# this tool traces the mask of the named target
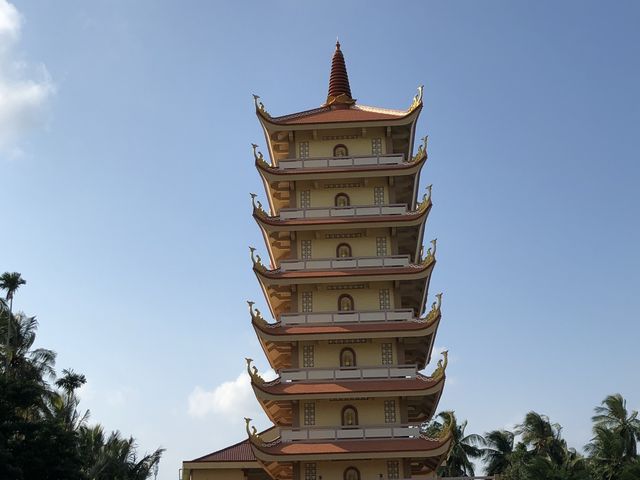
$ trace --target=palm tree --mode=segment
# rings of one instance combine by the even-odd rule
[[[71,369],[63,369],[63,376],[57,380],[56,379],[55,385],[63,389],[67,395],[74,394],[75,390],[79,388],[86,383],[86,379],[85,375],[76,373]]]
[[[624,443],[624,456],[628,459],[634,459],[637,455],[637,444],[640,440],[640,422],[637,411],[632,411],[630,415],[626,407],[626,400],[618,393],[616,394],[607,396],[595,410],[596,415],[591,418],[594,423],[594,428],[601,427],[612,431],[621,437]]]
[[[486,474],[491,475],[502,474],[509,467],[512,454],[514,450],[514,436],[513,432],[502,430],[495,430],[485,434],[484,438],[486,446],[483,450],[483,456],[486,462]]]
[[[84,468],[85,477],[90,480],[110,480],[115,478],[126,480],[146,480],[153,474],[165,449],[158,449],[152,453],[145,455],[139,459],[137,455],[135,442],[132,437],[125,439],[121,437],[119,432],[112,432],[106,440],[102,426],[97,425],[93,427],[81,427],[80,432],[80,440],[82,455],[87,461]]]
[[[6,290],[6,299],[9,303],[9,318],[6,336],[6,346],[7,350],[9,352],[11,335],[11,324],[13,300],[15,293],[22,285],[26,284],[26,281],[22,278],[20,273],[16,272],[5,272],[0,277],[0,289]],[[7,353],[7,362],[9,357]]]
[[[566,448],[566,443],[561,438],[561,426],[558,424],[551,424],[547,416],[532,411],[527,413],[523,422],[516,427],[515,433],[521,437],[524,444],[532,447],[535,454],[541,456],[547,456],[554,460],[556,464],[562,464],[564,460],[564,452]]]
[[[442,419],[442,428],[445,429],[449,428],[452,436],[452,442],[450,451],[445,465],[438,470],[438,476],[474,476],[474,466],[471,459],[478,459],[482,457],[483,451],[480,447],[484,445],[484,440],[482,436],[477,434],[464,435],[467,424],[466,420],[459,426],[457,420],[453,411],[445,411],[438,414],[438,418]]]
[[[12,316],[11,320],[6,325],[2,324],[0,328],[10,328],[11,323],[15,328],[13,336],[13,352],[5,351],[5,363],[8,372],[13,372],[25,379],[30,379],[42,383],[46,383],[45,377],[55,377],[54,367],[56,354],[51,350],[40,348],[31,350],[36,338],[37,322],[36,317],[29,317],[21,313]]]

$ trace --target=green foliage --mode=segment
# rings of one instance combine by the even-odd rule
[[[18,273],[5,273],[0,278],[0,288],[6,291],[6,300],[0,301],[0,339],[3,343],[0,352],[0,478],[10,480],[147,480],[157,469],[163,450],[159,449],[139,459],[134,438],[123,439],[118,432],[113,432],[105,439],[101,425],[87,426],[89,412],[80,410],[76,390],[86,382],[85,376],[68,369],[62,370],[62,376],[57,378],[55,368],[55,351],[33,347],[36,338],[37,320],[22,313],[14,314],[12,310],[13,297],[20,286],[26,283]]]

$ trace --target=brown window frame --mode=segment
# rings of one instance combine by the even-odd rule
[[[334,198],[334,206],[339,207],[348,207],[351,205],[350,198],[348,194],[343,192],[339,192],[341,193],[336,194]],[[341,198],[345,198],[346,200],[346,205],[342,206],[338,204],[338,199]]]
[[[356,353],[353,349],[349,347],[344,347],[340,352],[340,356],[339,361],[341,369],[342,368],[349,368],[356,367],[357,365],[357,358]],[[345,365],[343,361],[343,354],[347,352],[350,352],[352,356],[353,360],[353,364],[351,365]]]
[[[346,427],[355,427],[359,425],[359,422],[358,411],[356,407],[352,405],[346,405],[342,408],[341,413],[341,426]],[[351,424],[348,424],[344,421],[346,420],[345,415],[346,411],[349,410],[349,409],[353,411],[355,423]]]
[[[352,253],[352,248],[350,244],[346,243],[342,243],[338,244],[336,248],[336,257],[339,258],[350,258],[353,256]],[[340,248],[342,247],[347,247],[349,255],[345,256],[347,257],[342,257],[340,254]]]
[[[334,146],[333,151],[333,157],[348,157],[349,155],[349,150],[347,146],[343,144],[338,144]],[[344,148],[345,152],[345,155],[339,155],[341,156],[336,155],[336,151],[340,148]]]
[[[352,296],[348,294],[343,294],[338,297],[338,301],[337,308],[338,306],[338,311],[343,312],[351,312],[355,311],[355,302]],[[344,299],[346,298],[350,299],[351,303],[351,309],[347,310],[342,309],[341,306],[342,300]]]

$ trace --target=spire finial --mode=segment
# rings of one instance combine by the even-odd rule
[[[352,97],[350,87],[347,71],[343,54],[341,50],[341,46],[338,37],[336,43],[336,48],[333,55],[330,75],[328,95],[327,100],[324,106],[341,106],[347,108],[356,102]]]

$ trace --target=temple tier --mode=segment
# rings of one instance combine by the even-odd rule
[[[414,152],[416,122],[422,108],[422,86],[406,111],[358,105],[352,96],[342,50],[337,42],[332,62],[328,98],[320,108],[272,118],[258,96],[254,96],[257,115],[265,135],[269,161],[253,144],[254,161],[265,187],[267,207],[252,193],[253,215],[265,239],[267,262],[253,246],[250,250],[253,269],[264,295],[270,314],[264,315],[249,301],[250,320],[268,361],[277,374],[276,380],[265,381],[249,357],[245,362],[256,398],[274,426],[259,433],[246,418],[247,440],[183,464],[183,478],[193,480],[217,479],[348,480],[430,478],[447,457],[452,439],[446,429],[436,438],[426,437],[423,425],[434,416],[444,386],[447,353],[430,376],[420,372],[430,361],[436,332],[441,318],[441,294],[427,307],[429,283],[436,261],[436,239],[423,249],[425,225],[431,206],[431,186],[420,196],[418,190],[420,173],[427,160],[427,137]]]

